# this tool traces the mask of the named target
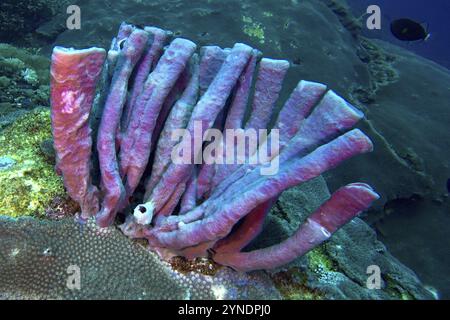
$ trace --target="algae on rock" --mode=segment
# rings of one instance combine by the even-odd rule
[[[14,217],[26,215],[42,216],[55,197],[64,196],[65,192],[61,178],[55,172],[53,165],[43,153],[40,146],[43,141],[51,137],[50,111],[43,108],[38,108],[21,117],[0,133],[0,157],[11,160],[12,164],[5,169],[0,171],[0,214]]]

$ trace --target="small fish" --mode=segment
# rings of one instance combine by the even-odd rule
[[[394,36],[398,39],[402,41],[416,41],[421,40],[425,41],[429,39],[430,35],[423,25],[417,22],[407,18],[401,18],[403,19],[398,19],[391,22],[391,31]]]

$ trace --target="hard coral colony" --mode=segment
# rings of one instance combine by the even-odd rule
[[[260,233],[267,213],[283,191],[311,179],[336,166],[346,159],[372,150],[372,142],[360,131],[352,128],[364,115],[322,84],[300,81],[277,115],[274,110],[289,65],[287,61],[262,58],[260,52],[240,42],[230,49],[222,49],[216,46],[202,47],[198,56],[194,42],[179,37],[170,42],[171,33],[154,27],[138,28],[123,22],[109,52],[99,48],[80,50],[55,47],[52,58],[51,75],[52,126],[57,159],[57,170],[62,174],[67,192],[81,207],[80,219],[94,217],[101,228],[113,223],[118,212],[127,212],[131,206],[130,202],[141,182],[145,185],[144,203],[135,207],[120,229],[129,237],[147,239],[149,246],[163,257],[182,256],[189,258],[209,255],[214,261],[241,271],[276,268],[289,262],[325,241],[338,229],[368,207],[378,196],[367,184],[354,183],[341,188],[308,218],[291,237],[277,245],[248,252],[241,251]],[[178,164],[170,157],[178,143],[170,138],[175,129],[185,129],[193,138],[195,123],[202,123],[201,137],[209,128],[230,129],[266,129],[275,115],[275,123],[267,139],[275,138],[273,132],[279,133],[279,148],[272,151],[266,163],[222,164]],[[91,152],[93,138],[91,127],[98,133],[96,141],[101,179],[101,191],[94,185],[91,171],[95,153]],[[260,168],[274,161],[280,164],[278,172],[272,175],[261,175]],[[100,105],[103,109],[98,128],[90,119]],[[254,91],[249,118],[244,117],[254,81]],[[103,87],[94,108],[93,104],[98,83]],[[256,156],[254,151],[247,151],[247,157]],[[203,152],[201,147],[193,156]]]

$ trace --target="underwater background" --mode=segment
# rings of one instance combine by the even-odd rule
[[[42,279],[53,279],[50,270],[63,270],[51,258],[35,255],[31,249],[20,259],[10,259],[12,244],[29,243],[28,248],[53,242],[67,262],[86,254],[90,259],[98,252],[107,252],[94,259],[100,270],[89,281],[96,282],[96,276],[107,278],[113,273],[119,277],[112,292],[99,285],[84,297],[123,297],[135,299],[146,286],[155,290],[145,298],[185,298],[182,288],[192,286],[198,289],[196,277],[170,273],[139,248],[136,252],[120,234],[112,233],[101,242],[94,231],[83,236],[65,220],[58,226],[58,219],[76,212],[78,208],[66,195],[60,178],[55,174],[49,115],[49,76],[51,51],[55,45],[79,48],[94,46],[108,48],[122,21],[139,25],[157,26],[173,32],[175,36],[193,40],[200,46],[213,44],[226,48],[240,41],[262,51],[265,57],[289,60],[291,67],[284,82],[280,102],[284,100],[300,78],[324,83],[366,114],[358,126],[374,141],[374,152],[350,160],[303,187],[285,192],[266,223],[267,232],[258,239],[256,247],[278,242],[296,229],[301,220],[339,187],[353,181],[367,182],[382,196],[371,208],[312,254],[295,262],[288,270],[241,279],[227,271],[211,281],[215,284],[233,282],[252,283],[261,293],[246,292],[243,297],[264,298],[413,299],[450,298],[450,204],[448,184],[450,176],[450,39],[449,35],[450,3],[444,0],[421,1],[309,0],[222,1],[140,0],[15,0],[4,0],[0,5],[0,215],[13,217],[30,216],[38,219],[16,223],[0,220],[0,298],[41,298],[49,296],[74,298],[26,278],[32,265],[43,265],[38,274]],[[405,17],[429,24],[430,40],[410,43],[398,41],[389,30],[390,20]],[[383,279],[387,284],[384,291],[377,293],[364,290],[367,265],[378,264],[387,270]],[[379,4],[382,14],[382,30],[367,30],[364,16],[367,5]],[[81,7],[81,30],[68,30],[66,7],[73,4]],[[126,261],[134,261],[143,272],[137,274],[130,271]],[[209,298],[205,291],[198,290],[192,297]],[[155,289],[153,278],[165,284]],[[128,286],[140,283],[136,293]],[[185,270],[192,271],[192,266],[182,265]]]
[[[376,38],[391,42],[408,50],[414,52],[435,62],[450,69],[450,54],[448,30],[448,13],[450,9],[450,3],[444,0],[426,1],[422,0],[408,1],[404,0],[392,1],[347,0],[356,16],[364,12],[369,5],[378,5],[382,10],[382,30],[363,30],[363,34],[371,38]],[[409,18],[424,24],[428,29],[431,34],[429,41],[416,43],[411,43],[399,41],[391,34],[389,26],[392,21],[400,18]]]

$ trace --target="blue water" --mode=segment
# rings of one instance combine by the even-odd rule
[[[382,30],[369,31],[365,29],[364,34],[365,36],[377,38],[394,43],[434,61],[450,69],[450,31],[448,25],[450,18],[450,0],[347,0],[354,12],[355,16],[361,16],[369,5],[376,5],[380,6],[382,13]],[[389,25],[391,21],[402,17],[407,17],[419,22],[428,23],[431,36],[429,40],[425,42],[407,43],[399,41],[390,33]]]

